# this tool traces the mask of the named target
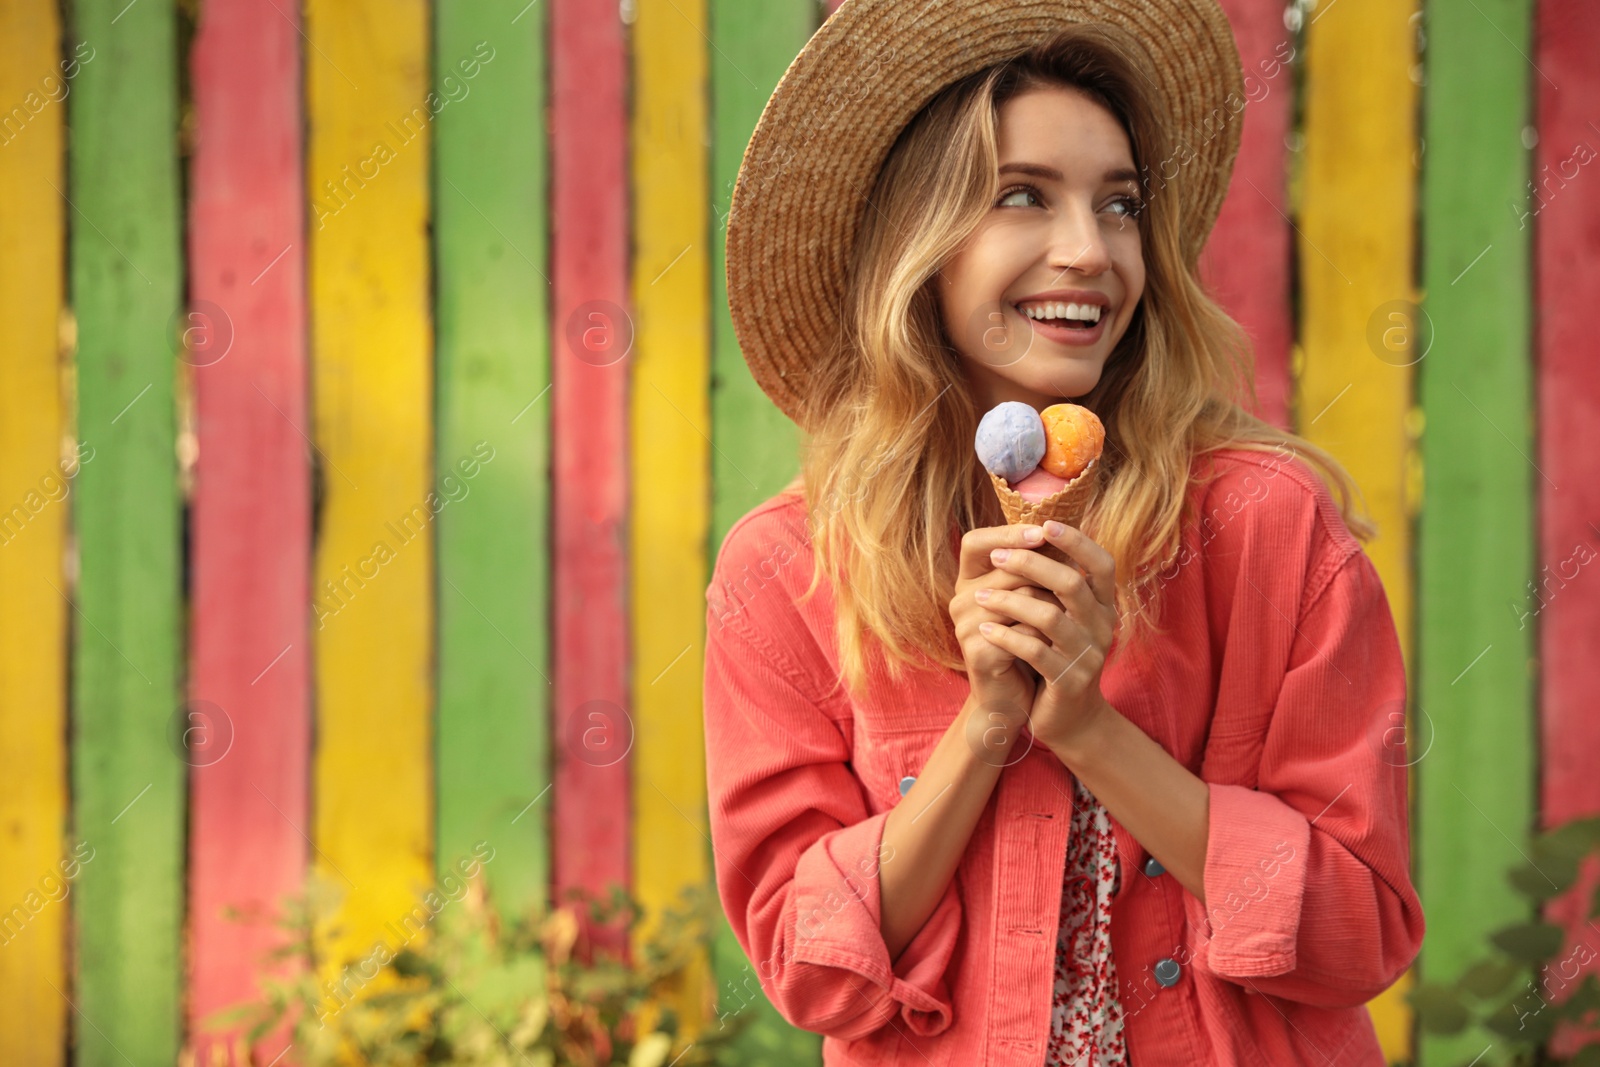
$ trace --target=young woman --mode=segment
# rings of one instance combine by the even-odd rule
[[[1252,416],[1252,362],[1244,333],[1202,290],[1195,267],[1237,151],[1239,62],[1216,0],[1131,4],[933,0],[912,18],[903,0],[847,0],[791,66],[764,113],[742,165],[727,234],[730,309],[755,380],[808,434],[801,478],[736,522],[722,543],[708,595],[705,713],[711,827],[721,902],[763,991],[791,1023],[822,1034],[825,1064],[1383,1064],[1365,1004],[1401,976],[1419,950],[1425,922],[1409,877],[1403,664],[1384,590],[1358,539],[1372,536],[1347,475],[1327,452]],[[1095,499],[1080,527],[1007,525],[972,445],[979,417],[1002,400],[1043,408],[1068,398],[1093,410],[1107,428]]]

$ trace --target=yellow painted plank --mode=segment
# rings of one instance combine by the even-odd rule
[[[686,885],[713,885],[706,861],[707,827],[701,695],[709,505],[710,362],[708,133],[706,0],[639,0],[633,34],[635,67],[632,138],[635,235],[633,288],[637,338],[630,403],[633,692],[637,725],[633,762],[635,892],[649,917],[638,932],[642,939]],[[708,959],[698,962],[675,1006],[690,1041],[713,982]]]
[[[428,86],[428,5],[421,0],[310,0],[305,4],[311,319],[314,436],[322,495],[314,567],[316,738],[313,835],[318,870],[346,891],[344,953],[365,955],[381,940],[394,947],[388,924],[398,924],[432,883],[431,672],[433,518],[443,497],[431,493],[432,388],[427,225],[431,122],[441,103]]]
[[[0,6],[0,108],[0,176],[0,371],[0,605],[0,750],[5,760],[5,787],[0,790],[0,998],[0,1062],[51,1067],[62,1063],[65,1044],[65,928],[71,884],[60,866],[64,860],[78,868],[63,836],[66,818],[64,533],[69,509],[62,446],[65,424],[57,353],[63,277],[62,152],[65,99],[71,84],[58,53],[61,35],[55,0],[15,0]]]
[[[1415,467],[1414,443],[1407,430],[1412,402],[1413,361],[1421,354],[1413,273],[1417,170],[1414,0],[1343,0],[1336,7],[1319,5],[1307,29],[1307,63],[1299,259],[1302,282],[1302,362],[1296,384],[1298,432],[1337,455],[1359,483],[1379,534],[1366,548],[1383,580],[1409,672],[1414,669],[1412,633],[1414,610],[1408,475]],[[1387,1058],[1393,1063],[1411,1056],[1411,1018],[1402,998],[1412,979],[1411,972],[1369,1005]]]

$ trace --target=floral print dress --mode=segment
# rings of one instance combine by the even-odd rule
[[[1124,1037],[1124,1021],[1110,945],[1110,910],[1118,876],[1114,837],[1106,809],[1072,774],[1073,808],[1055,961],[1054,1004],[1045,1067],[1125,1067],[1128,1063]]]

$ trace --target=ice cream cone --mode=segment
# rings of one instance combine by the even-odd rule
[[[1081,473],[1056,492],[1036,502],[1026,500],[1001,477],[990,472],[990,477],[1008,524],[1023,523],[1041,525],[1052,519],[1073,527],[1079,526],[1095,493],[1094,467],[1098,460],[1092,460]],[[1061,562],[1070,562],[1069,558],[1058,548],[1047,542],[1039,551]]]

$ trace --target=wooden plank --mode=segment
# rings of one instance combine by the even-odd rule
[[[8,766],[0,803],[0,990],[0,1062],[57,1067],[64,1062],[66,1003],[65,931],[71,882],[63,877],[62,860],[73,861],[67,836],[66,669],[67,603],[63,561],[70,478],[79,462],[71,452],[62,464],[67,425],[57,358],[64,246],[62,150],[65,95],[82,65],[72,53],[60,54],[61,28],[54,0],[27,0],[0,6],[0,99],[9,110],[0,118],[0,251],[0,424],[0,604],[0,742]]]
[[[181,521],[176,449],[174,322],[181,298],[176,22],[172,3],[154,0],[129,7],[121,0],[86,0],[75,5],[70,47],[86,44],[96,57],[83,64],[67,100],[69,130],[70,286],[77,323],[78,428],[96,456],[78,474],[74,506],[79,570],[74,613],[73,747],[74,833],[94,850],[78,879],[74,912],[77,979],[73,1000],[75,1061],[84,1066],[174,1062],[181,1032],[179,941],[181,917],[185,766],[169,747],[169,728],[178,704]]]
[[[727,309],[725,243],[726,217],[743,153],[770,93],[815,28],[816,7],[808,0],[776,0],[756,6],[732,0],[711,0],[712,182],[717,194],[717,223],[712,240],[713,328],[712,383],[712,526],[709,547],[712,558],[730,526],[750,508],[781,491],[798,470],[799,430],[755,384],[742,355]]]
[[[315,689],[318,713],[313,825],[319,872],[347,891],[339,955],[367,954],[431,882],[433,519],[444,497],[434,492],[431,458],[432,408],[427,221],[429,147],[439,98],[431,97],[426,76],[428,10],[423,0],[311,0],[305,5],[313,398],[313,417],[321,495],[314,568]]]
[[[201,1026],[217,1009],[255,996],[263,957],[283,939],[275,923],[283,896],[299,890],[305,869],[310,730],[308,604],[311,532],[311,475],[302,427],[307,425],[300,65],[297,8],[281,12],[241,0],[208,0],[190,52],[195,121],[189,208],[190,304],[186,322],[195,401],[198,451],[192,498],[189,708],[185,717],[192,788],[189,852],[189,1020],[195,1054],[199,1063],[235,1062],[225,1037]],[[275,1057],[287,1042],[281,1033],[262,1042],[261,1061]],[[226,919],[231,908],[249,921]]]
[[[641,0],[633,32],[635,62],[632,141],[635,218],[633,280],[638,340],[630,402],[631,499],[630,594],[633,647],[632,684],[639,735],[633,768],[636,803],[632,845],[637,895],[650,918],[640,926],[638,946],[685,887],[713,884],[705,844],[709,840],[701,698],[710,495],[710,383],[709,226],[706,0]],[[708,959],[700,959],[672,1000],[686,1040],[694,1041],[712,980]]]
[[[605,894],[613,886],[629,888],[630,755],[636,729],[629,710],[624,525],[627,499],[626,398],[634,331],[628,308],[628,178],[626,166],[626,33],[613,0],[557,0],[551,7],[552,163],[554,380],[555,674],[554,888],[559,900],[574,887]],[[625,951],[624,938],[609,929],[596,942],[613,951]]]
[[[1594,773],[1595,754],[1600,751],[1600,724],[1592,710],[1593,693],[1600,690],[1600,664],[1594,657],[1594,636],[1600,633],[1600,583],[1594,566],[1600,543],[1600,459],[1591,443],[1600,412],[1600,348],[1589,311],[1600,285],[1600,197],[1595,194],[1600,128],[1600,8],[1577,0],[1548,0],[1538,5],[1535,49],[1530,53],[1545,77],[1535,76],[1538,139],[1534,159],[1533,188],[1517,197],[1519,224],[1533,234],[1536,275],[1539,425],[1537,461],[1551,483],[1536,478],[1539,500],[1539,569],[1532,579],[1538,594],[1519,597],[1519,624],[1538,632],[1541,693],[1541,823],[1545,828],[1600,812],[1600,781]],[[1572,931],[1574,945],[1588,938],[1586,902],[1593,882],[1586,882],[1581,896],[1573,894],[1549,907],[1551,917]],[[1568,1057],[1577,1050],[1571,1034],[1562,1034],[1552,1048]]]
[[[1296,381],[1297,431],[1340,458],[1360,486],[1379,533],[1365,548],[1381,575],[1408,667],[1414,669],[1411,504],[1407,497],[1408,474],[1417,460],[1408,426],[1417,343],[1417,297],[1412,276],[1417,173],[1414,2],[1396,4],[1389,0],[1346,0],[1336,9],[1319,9],[1306,26],[1306,62],[1299,248],[1302,365]],[[1411,1058],[1411,1014],[1403,996],[1413,983],[1410,972],[1369,1006],[1388,1060],[1398,1062]],[[1397,749],[1383,757],[1403,765],[1409,757]]]
[[[483,5],[443,4],[435,10],[434,91],[460,100],[441,111],[436,124],[438,380],[437,479],[463,496],[439,515],[438,869],[441,877],[482,840],[496,851],[485,871],[495,898],[507,914],[547,900],[549,875],[548,784],[549,673],[548,436],[550,422],[546,200],[544,7],[527,8],[526,0],[499,0]]]
[[[1283,20],[1284,6],[1274,0],[1224,0],[1222,5],[1235,34],[1244,76],[1244,97],[1219,102],[1232,122],[1243,123],[1240,147],[1228,193],[1201,258],[1201,272],[1215,299],[1245,328],[1255,347],[1257,415],[1280,427],[1290,427],[1290,351],[1293,335],[1289,287],[1292,279],[1286,144],[1293,113],[1295,43]]]
[[[771,0],[757,5],[740,0],[710,0],[710,62],[712,131],[711,176],[716,208],[711,267],[713,316],[711,397],[712,497],[708,566],[733,523],[749,509],[782,490],[798,470],[799,431],[757,387],[742,356],[727,308],[725,245],[726,219],[740,162],[766,101],[787,67],[814,30],[817,11],[811,0]],[[722,926],[712,960],[719,989],[719,1011],[725,1014],[755,1013],[755,1021],[724,1057],[729,1067],[807,1066],[819,1062],[821,1037],[789,1025],[762,994],[754,970],[728,927]]]
[[[1433,355],[1417,364],[1427,428],[1422,441],[1426,489],[1419,525],[1419,625],[1427,639],[1418,650],[1419,709],[1434,725],[1431,749],[1418,765],[1420,890],[1430,925],[1421,978],[1449,981],[1484,950],[1486,933],[1527,910],[1504,877],[1534,819],[1532,635],[1507,605],[1525,603],[1534,566],[1532,530],[1535,483],[1555,488],[1535,466],[1531,406],[1529,237],[1507,205],[1522,202],[1529,177],[1524,138],[1532,87],[1542,76],[1529,65],[1531,5],[1527,0],[1479,0],[1473,6],[1437,5],[1429,10],[1423,128],[1424,307],[1433,327]],[[1466,1062],[1482,1050],[1481,1040],[1423,1036],[1419,1049],[1422,1063]]]

